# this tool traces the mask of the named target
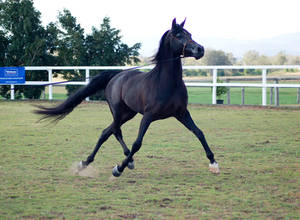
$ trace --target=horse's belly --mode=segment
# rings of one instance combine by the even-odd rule
[[[141,101],[138,96],[127,96],[123,98],[123,102],[132,110],[138,113],[139,113],[143,114],[144,112],[144,105]]]

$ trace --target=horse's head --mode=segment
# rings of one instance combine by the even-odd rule
[[[190,33],[183,28],[185,23],[185,19],[181,24],[176,24],[176,19],[174,19],[172,23],[172,27],[168,35],[170,42],[171,48],[176,56],[187,57],[194,57],[195,59],[199,59],[203,57],[204,55],[204,47],[197,43],[193,40]]]

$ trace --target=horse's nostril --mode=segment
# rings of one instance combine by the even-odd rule
[[[205,52],[204,47],[200,46],[200,52],[202,55],[203,56]]]
[[[204,48],[200,45],[196,47],[195,50],[195,58],[198,59],[202,58],[204,55]]]
[[[199,48],[198,46],[198,52],[200,53],[204,53],[204,49],[201,45]]]

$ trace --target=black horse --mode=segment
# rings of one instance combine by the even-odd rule
[[[98,90],[105,89],[105,95],[113,117],[113,122],[104,130],[97,143],[93,151],[85,161],[81,161],[78,166],[79,171],[85,168],[93,161],[96,154],[103,143],[113,134],[122,146],[126,157],[122,164],[114,167],[113,171],[113,175],[117,177],[120,176],[126,167],[133,169],[134,165],[133,156],[141,147],[143,138],[151,122],[170,117],[174,117],[195,134],[203,146],[207,156],[210,161],[209,167],[211,172],[215,173],[219,173],[218,165],[214,158],[214,155],[210,149],[201,130],[194,123],[187,108],[188,99],[187,90],[182,79],[182,68],[181,57],[193,57],[199,60],[204,54],[204,48],[193,40],[190,33],[183,28],[185,21],[177,25],[175,18],[172,23],[172,28],[164,33],[160,41],[159,49],[153,60],[156,65],[151,71],[145,73],[137,70],[126,70],[118,73],[114,72],[103,72],[93,78],[89,84],[78,91],[61,104],[56,107],[50,108],[39,106],[40,109],[34,112],[45,116],[42,118],[52,118],[59,120],[63,118],[68,114],[87,97],[97,92]],[[126,122],[134,117],[138,113],[143,115],[140,125],[137,140],[133,143],[131,151],[127,147],[122,138],[121,126]]]

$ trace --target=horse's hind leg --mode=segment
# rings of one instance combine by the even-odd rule
[[[124,154],[127,158],[128,155],[129,157],[130,151],[125,143],[123,139],[122,132],[120,127],[129,120],[133,118],[137,113],[132,111],[128,109],[127,109],[128,111],[122,114],[122,115],[118,128],[116,128],[114,134],[116,138],[121,145],[123,149]],[[127,166],[130,169],[134,169],[134,162],[133,157],[129,162]],[[117,118],[118,117],[115,117],[115,121]]]
[[[90,163],[94,161],[94,158],[101,146],[113,133],[114,125],[114,123],[113,122],[110,126],[103,130],[102,134],[99,139],[92,153],[88,156],[86,161],[81,161],[78,165],[78,170],[80,171],[86,168]]]
[[[78,165],[78,169],[79,171],[85,169],[90,163],[94,161],[94,158],[103,143],[113,134],[114,134],[117,140],[118,140],[122,147],[125,155],[127,156],[130,154],[130,150],[127,147],[123,139],[121,130],[120,128],[122,124],[123,124],[134,117],[137,113],[131,110],[126,106],[119,105],[115,105],[113,108],[110,104],[112,114],[114,118],[113,122],[110,126],[103,130],[102,134],[99,139],[92,153],[88,156],[86,161],[81,161]],[[133,159],[128,163],[128,168],[133,169],[134,169],[134,164]]]
[[[129,157],[130,151],[124,141],[123,138],[122,134],[121,129],[118,129],[114,134],[116,138],[121,145],[123,149],[124,153],[124,154],[127,158],[128,155]],[[129,165],[127,165],[129,169],[134,169],[134,161],[133,159],[127,164]]]
[[[143,138],[149,126],[152,121],[152,115],[150,114],[144,114],[144,117],[143,117],[141,122],[140,125],[138,136],[135,142],[133,143],[131,152],[130,153],[125,160],[124,159],[122,163],[120,166],[116,165],[113,170],[113,173],[112,173],[115,177],[119,177],[122,173],[128,164],[132,159],[134,154],[138,151],[139,151],[140,147],[141,147]]]

